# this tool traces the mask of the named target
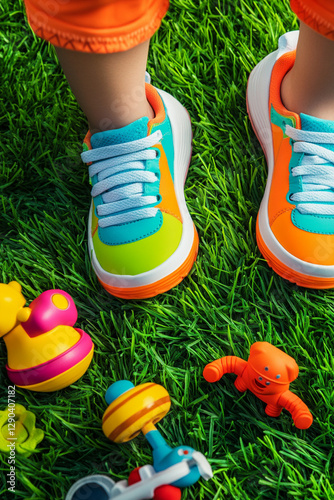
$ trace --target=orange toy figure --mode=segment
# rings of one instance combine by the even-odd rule
[[[242,392],[248,389],[260,399],[267,404],[265,411],[267,415],[274,417],[279,416],[283,408],[287,409],[291,414],[296,427],[300,429],[308,429],[314,420],[307,406],[303,403],[301,399],[289,390],[289,384],[297,378],[299,370],[298,366],[294,359],[279,349],[267,342],[256,342],[251,347],[248,362],[235,356],[226,356],[211,363],[206,366],[203,373],[205,379],[209,382],[217,382],[225,373],[235,373],[237,377],[234,383],[237,389]]]

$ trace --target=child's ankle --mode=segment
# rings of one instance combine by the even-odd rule
[[[321,119],[334,121],[334,89],[331,85],[330,89],[324,88],[314,90],[308,85],[302,85],[300,81],[296,78],[292,69],[284,78],[281,87],[281,99],[283,104],[287,110],[294,112],[298,114],[303,113]]]
[[[89,129],[92,135],[99,132],[103,132],[107,130],[114,130],[122,128],[145,116],[151,119],[155,116],[153,109],[147,100],[146,101],[135,106],[131,106],[128,104],[119,104],[119,106],[115,107],[115,112],[111,111],[107,116],[101,117],[97,117],[89,121]]]

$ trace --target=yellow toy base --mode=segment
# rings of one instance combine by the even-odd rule
[[[92,359],[94,350],[94,344],[92,348],[86,357],[77,364],[65,372],[51,379],[37,384],[22,386],[17,386],[19,387],[33,391],[40,392],[53,392],[64,388],[70,385],[75,382],[80,378],[81,378],[88,368]]]

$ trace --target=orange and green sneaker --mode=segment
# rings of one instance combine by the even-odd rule
[[[147,98],[156,115],[152,120],[144,117],[120,129],[85,135],[82,160],[89,165],[89,173],[92,185],[92,199],[88,227],[88,243],[93,269],[104,288],[114,296],[130,299],[142,299],[152,297],[176,286],[190,271],[196,258],[198,249],[198,236],[185,202],[184,186],[191,155],[192,130],[189,115],[183,106],[172,96],[146,83]]]
[[[274,271],[284,278],[301,286],[320,289],[334,287],[334,122],[320,119],[304,114],[298,114],[285,108],[280,95],[282,80],[295,63],[295,52],[299,34],[297,30],[280,37],[278,50],[270,54],[255,67],[249,78],[247,93],[248,112],[254,129],[265,153],[268,167],[268,178],[266,188],[257,219],[257,240],[260,251]]]

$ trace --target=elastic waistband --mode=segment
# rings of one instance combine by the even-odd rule
[[[300,20],[319,33],[326,37],[334,40],[334,4],[333,0],[290,0],[291,7]]]
[[[96,53],[110,53],[128,50],[150,38],[159,27],[162,19],[169,7],[169,0],[25,0],[25,4],[29,23],[35,34],[56,46],[77,51]]]

